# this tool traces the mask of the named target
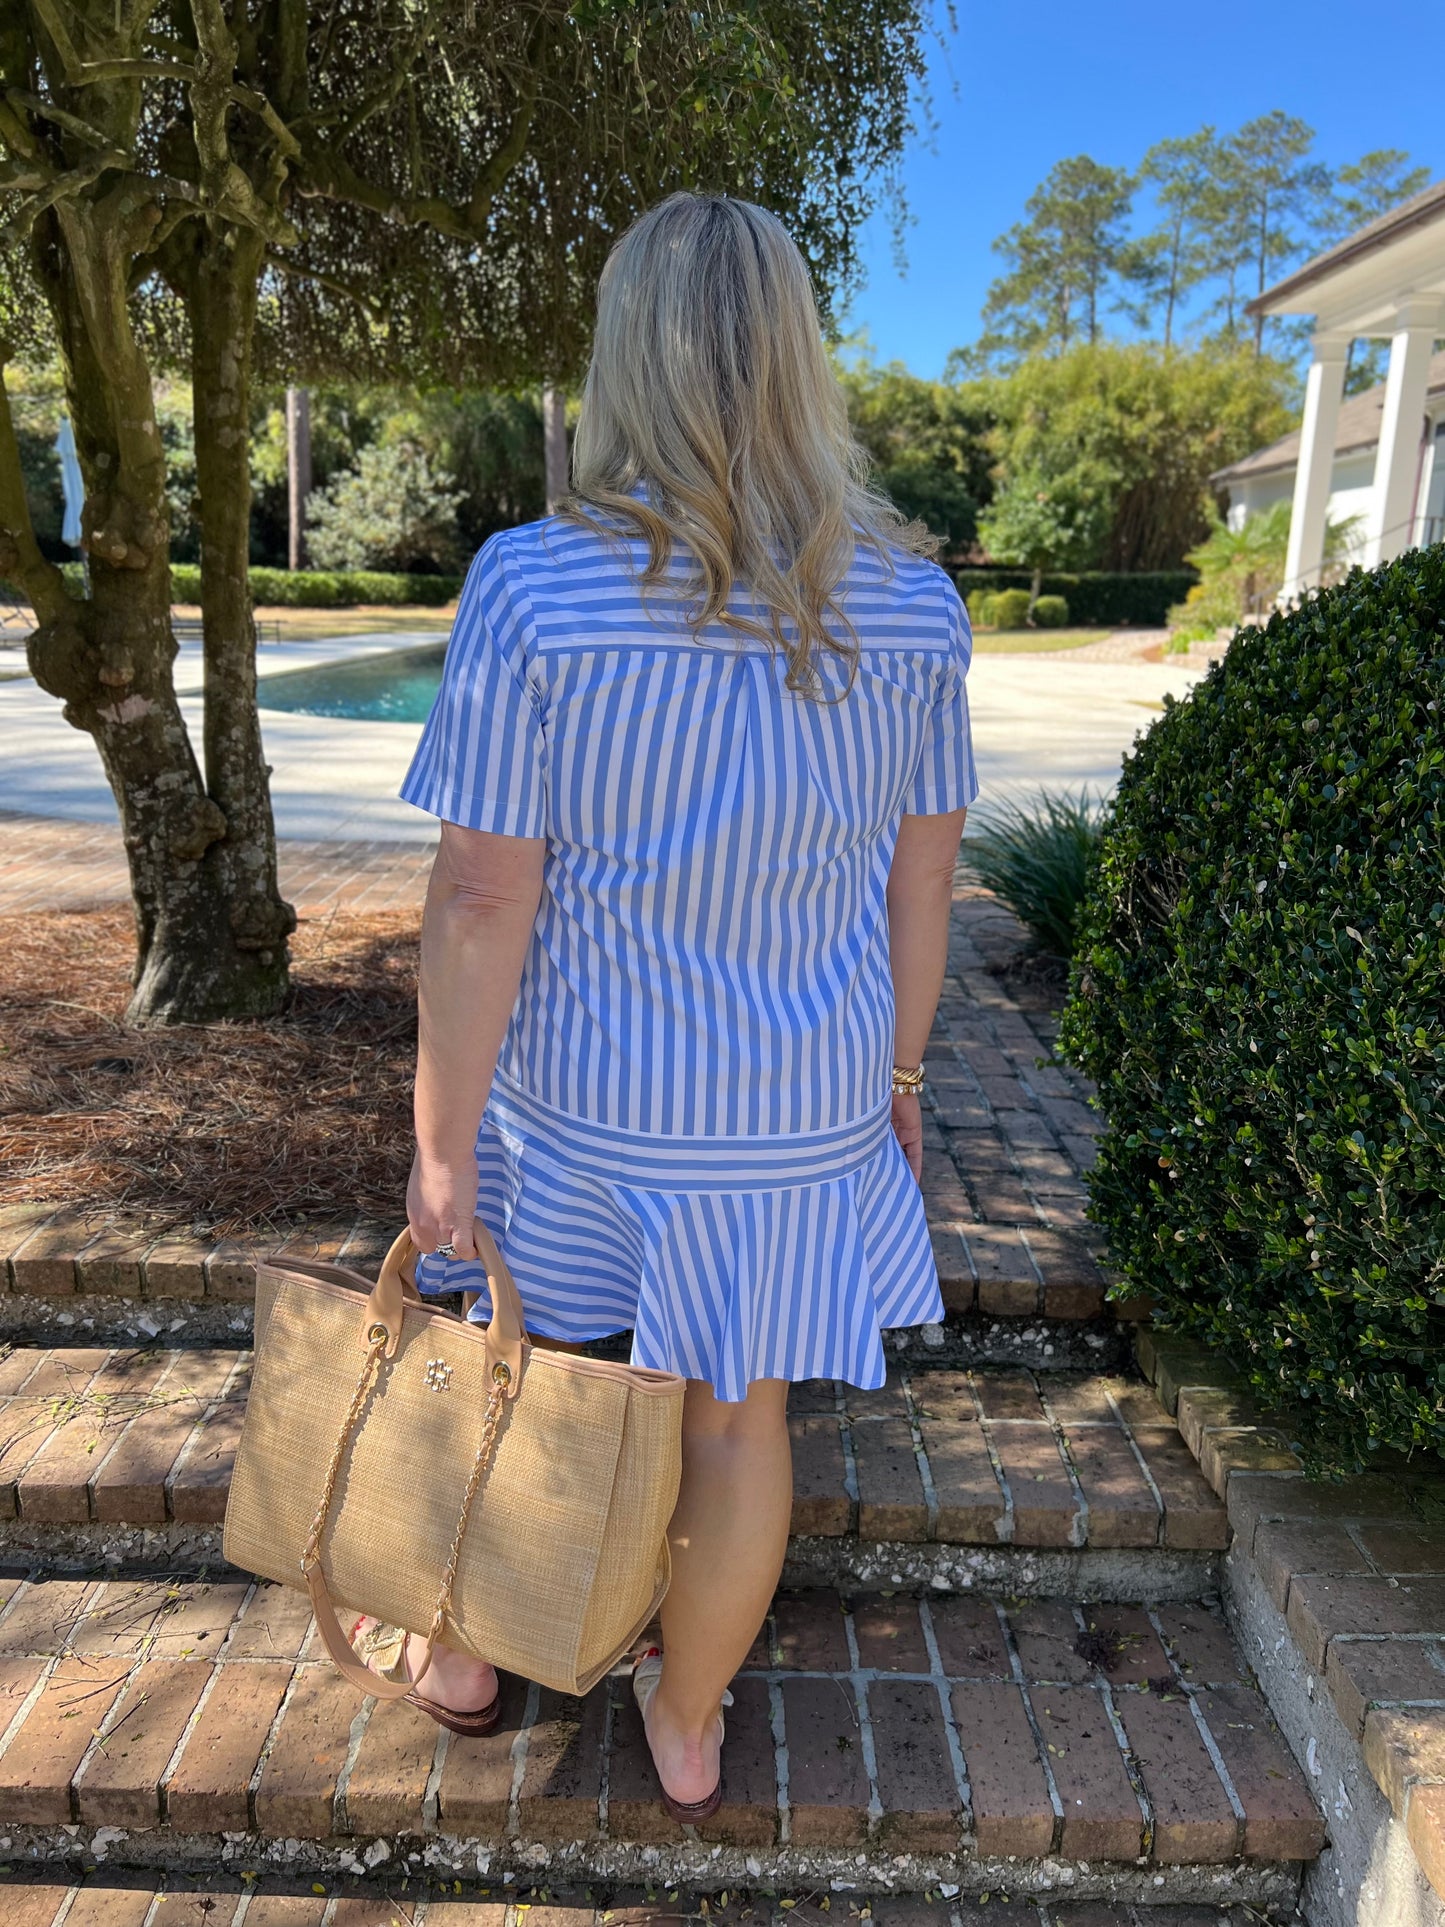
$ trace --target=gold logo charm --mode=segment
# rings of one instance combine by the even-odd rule
[[[442,1359],[435,1358],[428,1361],[425,1373],[425,1381],[429,1388],[439,1393],[448,1391],[452,1378],[452,1366]]]

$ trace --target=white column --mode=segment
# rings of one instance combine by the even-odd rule
[[[1427,546],[1429,528],[1429,506],[1433,490],[1435,471],[1442,461],[1440,431],[1436,423],[1427,423],[1425,444],[1420,469],[1416,512],[1412,534],[1412,546]]]
[[[1391,559],[1410,547],[1415,519],[1429,362],[1441,319],[1441,303],[1437,296],[1406,299],[1398,309],[1392,341],[1375,469],[1371,521],[1364,561],[1368,568]]]
[[[308,390],[289,386],[286,391],[286,425],[288,480],[288,569],[299,570],[305,567],[305,530],[307,502],[312,488],[312,449]]]
[[[544,455],[546,510],[549,515],[555,512],[557,502],[569,490],[569,462],[566,426],[566,394],[549,384],[543,391]]]
[[[1328,504],[1331,492],[1336,433],[1350,338],[1346,335],[1316,331],[1312,344],[1313,356],[1308,375],[1281,601],[1319,583],[1323,558]]]

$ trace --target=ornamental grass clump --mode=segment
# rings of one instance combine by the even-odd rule
[[[1103,807],[1085,791],[1072,795],[1043,792],[1027,803],[1005,801],[973,817],[961,853],[962,863],[977,881],[1007,904],[1030,931],[1035,948],[1067,962],[1073,951],[1078,913],[1084,899],[1087,871],[1098,842]]]
[[[1171,704],[1125,765],[1083,911],[1059,1048],[1096,1081],[1109,1125],[1092,1179],[1092,1215],[1105,1231],[1128,1290],[1152,1293],[1160,1319],[1196,1334],[1245,1372],[1267,1405],[1284,1409],[1316,1464],[1345,1469],[1383,1448],[1445,1452],[1445,548],[1435,547],[1348,579],[1235,639],[1227,656],[1183,703]]]

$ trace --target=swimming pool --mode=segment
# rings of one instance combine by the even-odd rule
[[[445,642],[260,677],[256,688],[260,708],[342,719],[415,723],[426,721],[441,681]]]

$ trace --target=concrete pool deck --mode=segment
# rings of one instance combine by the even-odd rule
[[[1203,672],[1177,663],[1071,661],[1065,656],[976,655],[968,676],[981,804],[1047,789],[1109,790],[1134,739],[1161,712],[1165,693],[1183,697]],[[433,821],[395,796],[420,732],[417,724],[344,720],[262,709],[262,729],[269,760],[278,834],[287,839],[429,844],[435,834]],[[24,674],[0,681],[0,812],[113,826],[116,812],[90,738],[64,723],[59,704]],[[438,643],[436,633],[355,635],[266,645],[260,654],[263,675]],[[200,737],[200,646],[186,643],[175,666],[182,708],[196,743]],[[20,651],[0,651],[0,673],[25,666]]]

